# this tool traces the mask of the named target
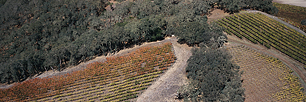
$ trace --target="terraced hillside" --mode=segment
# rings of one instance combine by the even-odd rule
[[[144,90],[158,77],[170,66],[174,63],[176,59],[173,53],[171,43],[167,43],[156,47],[145,47],[138,50],[132,52],[128,55],[119,57],[115,57],[107,58],[107,61],[103,63],[99,62],[93,63],[87,66],[85,70],[78,71],[68,74],[60,76],[56,76],[51,78],[39,78],[33,79],[17,84],[11,88],[7,89],[0,90],[0,101],[68,101],[128,101],[133,99],[137,97],[142,90]]]
[[[275,58],[260,53],[250,48],[246,47],[242,45],[235,45],[226,49],[233,55],[233,61],[240,67],[240,71],[243,71],[242,78],[242,85],[245,90],[245,98],[246,98],[245,102],[269,102],[273,101],[284,102],[300,102],[306,100],[305,93],[302,92],[303,89],[299,80],[295,75],[291,69],[284,64],[279,60]]]
[[[245,38],[252,42],[256,44],[258,43],[263,45],[267,47],[268,48],[272,47],[291,57],[296,60],[304,64],[306,64],[306,36],[305,36],[290,28],[262,14],[258,13],[245,13],[243,14],[234,14],[236,15],[226,17],[217,21],[218,24],[226,28],[225,32],[229,34],[230,35],[235,35],[240,38]]]

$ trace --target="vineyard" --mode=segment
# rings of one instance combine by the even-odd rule
[[[261,44],[267,47],[267,48],[271,48],[272,47],[278,50],[296,60],[304,64],[306,64],[306,36],[305,36],[290,28],[262,14],[258,13],[246,13],[242,14],[234,14],[236,15],[226,17],[217,21],[218,24],[226,28],[225,32],[230,35],[234,35],[240,38],[245,38],[252,42],[256,44]]]
[[[301,22],[302,20],[306,19],[306,7],[295,6],[286,4],[274,3],[273,4],[279,11],[276,16],[279,17],[281,17],[282,20],[289,23],[294,26],[298,28],[299,28],[305,32],[306,32],[306,25],[302,25]]]
[[[130,53],[129,55],[117,57],[109,57],[106,62],[97,62],[89,64],[86,69],[78,71],[68,74],[60,76],[55,76],[51,78],[39,78],[31,79],[27,81],[20,83],[15,84],[14,86],[8,89],[4,89],[0,90],[0,101],[108,101],[127,101],[131,100],[135,98],[153,82],[158,77],[170,66],[174,63],[176,59],[173,52],[171,43],[167,43],[156,47],[144,47]]]
[[[300,102],[306,100],[305,93],[303,93],[303,89],[299,80],[294,74],[293,71],[284,64],[279,60],[275,58],[271,57],[267,55],[264,55],[254,50],[244,46],[240,45],[235,45],[226,49],[233,55],[233,61],[241,67],[240,71],[243,71],[242,78],[242,85],[245,89],[246,102],[268,102],[272,101],[293,102]]]

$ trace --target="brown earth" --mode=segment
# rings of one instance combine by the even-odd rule
[[[220,19],[231,14],[227,13],[220,9],[213,8],[210,13],[211,14],[207,15],[208,21],[207,22],[209,23],[216,20]]]
[[[269,49],[261,45],[255,44],[252,43],[244,39],[242,40],[237,37],[233,36],[227,35],[228,39],[229,42],[235,44],[240,44],[246,46],[255,50],[258,52],[266,54],[275,58],[277,58],[281,61],[291,69],[292,69],[299,78],[301,81],[303,87],[305,88],[306,86],[305,82],[306,80],[306,72],[303,67],[304,65],[301,63],[297,61],[296,61],[290,57],[273,48]]]
[[[187,78],[185,73],[185,69],[187,65],[187,61],[192,54],[191,51],[191,47],[187,47],[189,46],[185,44],[181,45],[177,43],[177,39],[171,39],[171,42],[173,46],[175,55],[177,59],[173,66],[167,70],[165,74],[163,75],[155,82],[143,93],[137,98],[137,102],[171,102],[182,101],[180,100],[176,100],[177,90],[183,85],[187,83],[186,82]]]
[[[229,46],[226,48],[228,51],[233,57],[232,59],[234,63],[240,66],[240,71],[244,72],[243,73],[241,79],[243,80],[242,85],[242,86],[245,90],[245,102],[268,102],[279,101],[272,97],[272,95],[277,93],[278,92],[282,91],[282,87],[284,87],[284,81],[280,80],[279,81],[279,76],[285,71],[281,69],[283,68],[278,68],[278,63],[271,63],[264,58],[267,56],[263,57],[262,58],[261,54],[254,50],[248,47],[244,46],[240,44],[230,42]]]
[[[185,44],[182,45],[177,43],[177,37],[173,37],[169,38],[169,37],[164,40],[155,42],[145,43],[139,46],[138,45],[128,49],[122,50],[115,54],[110,54],[107,56],[100,56],[95,58],[95,59],[85,62],[82,63],[76,66],[69,67],[60,72],[58,71],[52,71],[52,70],[42,73],[44,74],[37,75],[31,78],[39,78],[50,77],[60,75],[62,75],[86,68],[87,64],[89,64],[95,62],[102,62],[106,61],[106,58],[112,56],[123,56],[128,54],[131,52],[143,47],[155,46],[170,42],[174,45],[173,46],[174,53],[177,59],[176,61],[171,68],[170,68],[155,82],[143,93],[137,98],[137,101],[144,102],[144,101],[148,102],[165,101],[181,101],[175,99],[176,92],[182,85],[186,83],[187,78],[184,72],[185,72],[185,68],[187,64],[187,61],[192,54],[191,53],[191,47],[187,47],[189,46]],[[4,85],[0,86],[0,88],[8,88],[14,84],[9,84],[11,85]]]
[[[284,86],[284,83],[281,79],[280,81],[278,76],[282,75],[283,70],[280,69],[276,63],[270,63],[257,55],[265,55],[270,56],[276,58],[282,62],[284,67],[290,68],[299,79],[302,84],[302,87],[306,87],[305,86],[304,80],[300,80],[305,78],[305,70],[299,68],[302,68],[302,64],[283,54],[277,50],[272,48],[273,49],[268,49],[265,47],[260,45],[254,44],[244,39],[242,40],[234,36],[228,35],[228,39],[229,43],[226,46],[234,57],[234,62],[240,66],[242,72],[243,70],[242,78],[243,82],[242,85],[245,90],[245,102],[259,102],[282,101],[289,101],[285,99],[281,100],[278,100],[272,96],[280,91],[285,87],[290,87],[288,86]],[[243,46],[243,48],[248,50],[237,50],[237,46]]]

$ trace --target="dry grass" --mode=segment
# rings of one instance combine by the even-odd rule
[[[293,71],[277,59],[268,56],[257,52],[247,47],[240,45],[236,45],[228,48],[229,52],[233,55],[233,61],[238,64],[242,68],[239,70],[243,71],[242,77],[243,81],[243,86],[245,89],[246,102],[256,102],[283,101],[305,101],[305,96],[301,89],[300,83],[297,77],[292,74]]]

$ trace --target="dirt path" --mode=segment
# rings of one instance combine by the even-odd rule
[[[171,41],[173,45],[174,51],[177,58],[177,59],[174,65],[166,71],[167,72],[163,75],[155,82],[143,93],[137,98],[137,102],[173,102],[178,101],[180,100],[175,100],[175,96],[177,92],[178,89],[185,83],[186,83],[187,78],[185,74],[185,68],[187,65],[187,61],[192,54],[191,51],[191,47],[188,47],[186,44],[182,45],[181,45],[177,43],[177,39],[172,39]]]
[[[285,64],[294,71],[297,76],[301,81],[304,88],[306,87],[305,80],[306,82],[306,72],[303,68],[303,64],[300,63],[296,61],[288,56],[273,48],[269,49],[266,48],[266,47],[256,44],[254,44],[248,41],[239,39],[239,38],[232,36],[228,35],[228,40],[230,43],[241,44],[247,46],[260,52],[271,56],[275,58],[277,58]]]

